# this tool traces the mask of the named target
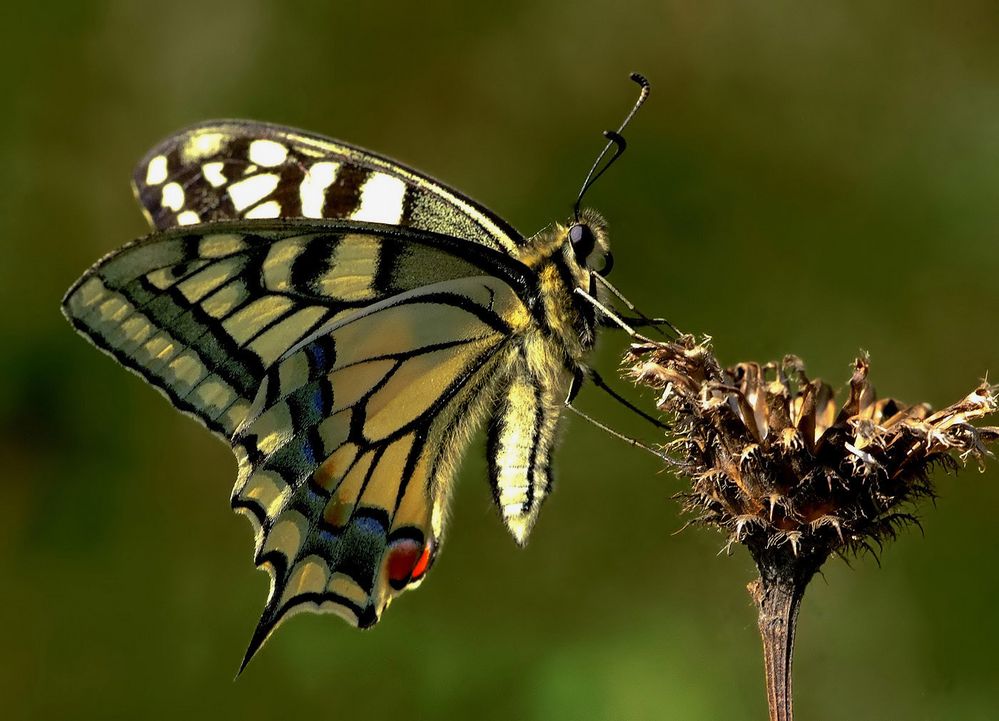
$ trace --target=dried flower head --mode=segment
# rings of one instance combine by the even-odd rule
[[[856,359],[847,397],[839,407],[830,385],[808,378],[801,360],[789,355],[779,363],[742,363],[723,370],[706,340],[698,344],[690,335],[673,342],[633,345],[627,359],[633,379],[662,393],[657,406],[674,418],[674,438],[667,446],[681,473],[692,480],[691,491],[682,494],[686,510],[697,515],[693,522],[717,526],[727,532],[729,545],[738,541],[751,547],[788,547],[792,553],[825,557],[839,550],[859,551],[894,535],[899,527],[915,520],[907,509],[911,502],[934,493],[928,473],[935,464],[953,467],[972,458],[980,464],[991,454],[985,444],[999,439],[999,427],[975,427],[972,423],[997,410],[996,388],[984,383],[959,402],[934,413],[927,404],[906,405],[891,398],[878,400],[868,378],[869,362],[865,356]]]
[[[677,472],[691,481],[691,489],[679,495],[696,523],[715,526],[727,533],[727,549],[737,542],[748,546],[761,576],[748,587],[759,611],[758,621],[763,646],[771,721],[792,721],[791,667],[797,615],[807,584],[830,554],[869,549],[894,535],[901,526],[916,520],[908,509],[915,500],[934,495],[929,473],[934,464],[953,469],[973,458],[980,466],[991,454],[986,445],[999,439],[999,428],[973,425],[997,410],[996,387],[983,383],[962,400],[934,413],[927,404],[906,405],[890,398],[878,400],[868,380],[869,362],[866,357],[857,358],[845,401],[838,407],[831,386],[808,378],[800,359],[788,355],[781,363],[743,363],[723,369],[713,354],[708,338],[700,342],[686,335],[670,343],[644,342],[633,345],[625,359],[629,376],[659,392],[658,408],[673,417],[673,436],[666,448]]]

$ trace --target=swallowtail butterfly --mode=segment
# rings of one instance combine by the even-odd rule
[[[336,613],[358,627],[371,627],[396,595],[421,583],[436,558],[443,537],[450,486],[467,441],[482,419],[488,419],[489,476],[495,503],[517,543],[525,543],[552,485],[551,454],[560,414],[581,376],[598,327],[592,300],[610,260],[605,222],[593,211],[576,209],[573,219],[526,238],[482,205],[411,168],[356,147],[298,130],[254,122],[228,121],[199,124],[170,137],[147,153],[133,176],[134,192],[155,232],[103,257],[68,290],[62,309],[77,331],[232,446],[240,469],[230,501],[256,528],[255,563],[271,573],[271,592],[244,659],[244,665],[281,621],[299,610]],[[645,79],[634,75],[643,92],[628,120],[649,92]],[[605,134],[623,151],[621,132]]]

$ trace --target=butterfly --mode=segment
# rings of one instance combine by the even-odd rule
[[[579,205],[604,152],[593,166],[570,218],[528,238],[479,203],[411,168],[360,148],[295,129],[254,122],[224,121],[198,124],[168,138],[143,157],[133,176],[134,193],[155,232],[101,258],[68,290],[62,311],[80,334],[161,391],[173,404],[231,445],[239,464],[231,505],[253,523],[256,564],[271,574],[270,593],[243,662],[244,666],[282,620],[301,610],[335,613],[362,629],[374,625],[396,595],[421,584],[441,548],[452,481],[469,437],[486,418],[490,486],[504,523],[517,542],[524,545],[552,485],[551,459],[559,416],[583,378],[598,326],[598,281],[611,265],[605,220]],[[635,75],[643,90],[622,129],[648,95],[648,82]],[[625,148],[619,132],[605,132],[619,152]]]

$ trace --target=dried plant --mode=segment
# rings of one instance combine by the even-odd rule
[[[678,495],[693,524],[713,526],[727,534],[726,546],[745,545],[754,559],[761,576],[748,587],[759,611],[771,720],[792,720],[791,667],[796,618],[806,586],[830,555],[873,550],[915,520],[913,502],[934,494],[930,471],[935,465],[954,470],[972,459],[981,467],[991,453],[986,446],[999,438],[999,428],[973,425],[997,410],[996,387],[982,383],[965,398],[935,413],[927,404],[905,405],[891,398],[878,400],[868,379],[870,361],[865,357],[856,359],[847,399],[838,407],[831,386],[807,377],[802,360],[792,356],[764,365],[748,362],[724,369],[715,358],[708,338],[699,342],[688,334],[671,343],[645,342],[633,345],[625,359],[628,374],[636,381],[659,392],[658,407],[672,418],[673,427],[665,449],[678,474],[689,479],[691,489]]]

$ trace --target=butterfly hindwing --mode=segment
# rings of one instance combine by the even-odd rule
[[[286,616],[303,609],[334,612],[358,626],[371,626],[396,594],[422,580],[440,544],[450,486],[459,455],[496,385],[516,358],[515,337],[526,319],[522,302],[510,286],[493,276],[444,281],[389,299],[321,329],[269,368],[249,416],[233,437],[240,468],[232,506],[250,516],[257,529],[257,563],[272,574],[272,591],[247,657]]]
[[[155,229],[205,222],[240,218],[255,219],[296,217],[336,219],[404,226],[460,238],[510,253],[525,241],[510,225],[483,206],[426,175],[371,152],[315,134],[275,125],[242,121],[214,121],[200,124],[172,135],[147,153],[134,172],[133,184],[137,198]]]

